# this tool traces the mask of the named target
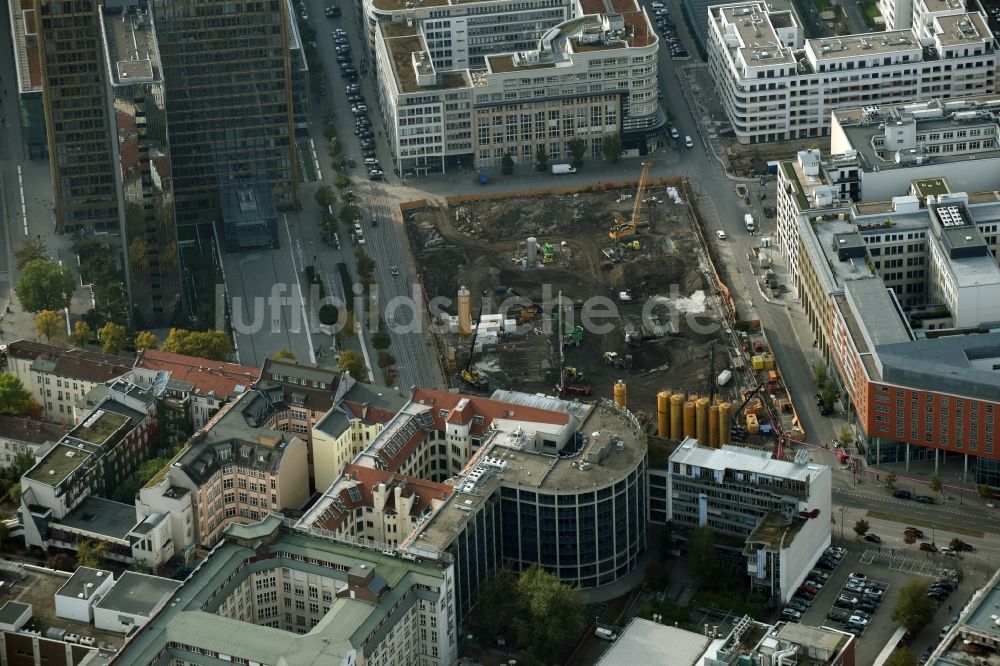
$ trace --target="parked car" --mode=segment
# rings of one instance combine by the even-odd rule
[[[717,237],[721,240],[725,240],[727,237],[725,231],[721,230],[717,230],[716,233]]]
[[[864,540],[872,543],[879,544],[881,543],[881,539],[879,535],[872,533],[868,533],[864,535]]]
[[[919,543],[919,550],[934,553],[938,552],[938,549],[935,544],[926,542]]]
[[[801,614],[805,612],[808,608],[808,606],[800,601],[790,600],[786,606],[786,610],[790,609],[796,611]]]
[[[813,568],[810,572],[808,577],[813,579],[818,580],[825,582],[829,579],[829,573],[828,573],[817,568]]]
[[[959,557],[959,552],[949,547],[942,547],[939,552],[943,555],[948,557],[957,558]]]
[[[693,149],[694,147],[694,143],[691,137],[689,136],[685,136],[685,146],[689,149]]]
[[[810,594],[814,596],[819,593],[819,589],[815,586],[805,583],[798,588],[797,593],[803,593]]]
[[[859,615],[856,614],[851,616],[848,620],[848,624],[859,627],[864,627],[868,625],[869,620]]]
[[[856,580],[863,581],[867,579],[867,574],[860,572],[850,572],[847,577],[852,580]]]
[[[835,569],[838,563],[830,559],[821,559],[816,563],[816,567],[821,569],[825,571],[831,571]]]
[[[925,504],[934,504],[935,502],[934,498],[929,496],[924,495],[920,495],[915,498],[918,503]]]
[[[855,597],[850,595],[844,594],[840,594],[835,601],[834,605],[841,608],[853,608],[857,604],[859,600]]]
[[[871,613],[875,612],[878,604],[871,600],[861,600],[857,606],[857,609]]]
[[[846,623],[850,615],[843,611],[835,609],[831,609],[831,611],[827,614],[827,618],[836,622],[842,623]]]
[[[796,621],[802,618],[802,613],[791,608],[785,608],[782,612],[782,617]]]
[[[910,491],[902,490],[897,490],[892,494],[895,498],[908,500],[912,498],[912,494]]]

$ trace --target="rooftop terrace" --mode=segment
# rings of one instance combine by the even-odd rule
[[[111,436],[129,422],[128,416],[101,409],[93,413],[80,425],[70,431],[69,436],[73,438],[99,446],[104,444]]]
[[[424,52],[427,50],[419,30],[416,26],[408,26],[403,22],[380,24],[387,50],[392,60],[397,85],[401,93],[408,93],[452,89],[472,85],[466,72],[438,72],[436,85],[418,85],[415,71],[412,63],[411,54]]]

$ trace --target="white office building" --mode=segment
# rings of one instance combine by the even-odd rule
[[[427,16],[383,10],[371,24],[380,109],[393,151],[394,167],[404,174],[446,173],[460,166],[497,167],[508,153],[515,163],[532,164],[542,149],[550,162],[569,161],[571,141],[584,141],[585,159],[601,157],[603,140],[610,135],[619,137],[624,148],[645,155],[648,139],[663,131],[666,119],[658,103],[657,57],[659,40],[644,10],[633,0],[577,0],[559,11],[554,3],[525,4],[525,13],[506,14],[508,5],[491,2],[444,5],[431,9]],[[473,38],[473,25],[484,34]]]
[[[844,107],[867,106],[993,93],[996,85],[997,52],[984,15],[976,12],[957,12],[946,3],[917,1],[920,9],[912,28],[820,39],[806,39],[793,11],[771,11],[766,3],[759,1],[710,7],[708,56],[711,73],[718,85],[723,105],[739,143],[747,144],[813,137],[829,133],[831,112]]]
[[[743,551],[731,555],[743,559],[754,590],[784,602],[793,596],[831,540],[831,472],[828,466],[810,462],[808,451],[799,451],[794,462],[772,459],[769,452],[729,445],[717,449],[699,446],[696,440],[688,438],[671,454],[667,479],[667,519],[678,526],[708,526],[720,533],[745,539]]]

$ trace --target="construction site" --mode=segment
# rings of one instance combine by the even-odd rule
[[[649,423],[662,420],[666,400],[666,419],[656,431],[670,439],[675,403],[680,435],[696,435],[703,425],[706,444],[729,436],[730,417],[740,410],[735,440],[768,433],[768,418],[762,432],[754,416],[766,409],[782,410],[775,400],[763,400],[774,364],[761,339],[736,322],[712,262],[709,249],[680,179],[650,181],[645,164],[638,180],[575,191],[532,192],[510,197],[452,197],[446,204],[422,201],[404,207],[402,213],[419,276],[428,298],[448,297],[453,305],[439,320],[438,348],[453,389],[486,393],[498,388],[559,394],[580,400],[615,399]]]

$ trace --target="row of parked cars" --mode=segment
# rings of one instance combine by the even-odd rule
[[[672,58],[684,60],[690,59],[690,54],[681,43],[676,30],[676,26],[670,18],[668,10],[659,2],[653,2],[652,7],[656,22],[656,24],[662,35],[662,39],[667,46],[670,54]]]
[[[893,494],[894,497],[898,499],[910,500],[914,500],[919,503],[926,504],[934,504],[935,502],[933,497],[926,495],[915,495],[911,492],[906,490],[896,490]]]
[[[384,173],[377,157],[375,137],[367,106],[361,94],[357,71],[353,66],[350,43],[346,31],[338,27],[331,34],[336,45],[337,61],[341,68],[342,74],[346,82],[345,95],[355,119],[355,135],[359,138],[364,162],[370,180],[382,180]],[[356,161],[350,157],[346,162],[349,168],[356,167]]]
[[[874,613],[884,596],[889,585],[883,583],[869,580],[866,574],[858,572],[853,572],[848,575],[848,579],[834,603],[830,612],[827,616],[828,619],[844,626],[845,630],[859,637],[863,634]]]
[[[830,572],[834,570],[846,553],[845,549],[837,547],[832,547],[827,549],[807,578],[788,602],[782,612],[781,620],[797,622],[801,619],[803,613],[811,606],[819,592],[829,579]]]

